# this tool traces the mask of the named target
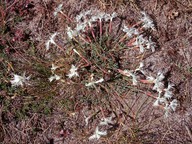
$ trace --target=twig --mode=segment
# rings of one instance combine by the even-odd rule
[[[190,129],[186,124],[185,127],[189,136],[192,142],[192,133]]]
[[[6,11],[10,8],[19,1],[17,0],[15,0],[11,5],[7,7],[5,11]]]
[[[60,12],[61,14],[71,22],[73,22],[73,20],[66,15],[66,14],[61,11]]]

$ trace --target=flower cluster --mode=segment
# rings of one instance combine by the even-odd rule
[[[99,126],[104,126],[113,125],[114,123],[115,122],[111,119],[113,119],[113,114],[112,116],[104,118],[102,118],[99,124],[96,128],[94,134],[89,137],[89,140],[94,140],[94,139],[98,140],[101,136],[106,136],[107,134],[107,130],[103,131],[99,131]]]
[[[118,13],[114,12],[111,14],[106,13],[96,9],[92,9],[79,13],[75,18],[74,22],[76,27],[67,26],[67,35],[70,40],[72,39],[79,42],[83,42],[77,40],[77,38],[89,43],[91,42],[90,35],[95,40],[97,39],[98,33],[95,32],[95,29],[98,29],[100,37],[101,38],[103,34],[103,24],[108,22],[108,33],[110,33],[112,29],[112,23],[113,19],[117,17]],[[147,75],[144,69],[144,65],[142,61],[137,69],[133,70],[122,70],[117,68],[118,72],[123,75],[132,78],[132,84],[137,86],[139,82],[154,84],[152,90],[153,90],[159,93],[153,106],[163,106],[167,113],[170,111],[175,111],[178,104],[177,100],[175,99],[172,100],[173,92],[172,93],[173,85],[170,83],[166,89],[163,81],[165,77],[164,74],[159,72],[155,78],[150,75]],[[149,29],[155,30],[155,26],[152,19],[145,12],[141,12],[142,17],[138,23],[132,26],[128,26],[124,25],[121,30],[125,33],[124,37],[120,38],[119,43],[126,43],[127,40],[132,42],[130,46],[138,48],[140,53],[144,53],[146,50],[150,50],[155,53],[156,44],[157,43],[153,42],[150,35],[147,39],[144,32]],[[84,84],[86,87],[95,86],[95,84],[104,82],[104,80],[101,76],[98,80],[93,79],[94,74],[92,72],[89,82]],[[78,68],[72,65],[67,75],[70,79],[73,77],[78,77],[79,75],[77,72]],[[46,49],[49,49],[50,44],[57,45],[54,40],[58,33],[56,31],[50,38],[46,43]],[[53,65],[51,69],[54,75],[49,78],[50,82],[54,80],[59,80],[61,76],[55,75],[54,71],[57,67]],[[73,48],[73,52],[77,54],[81,58],[88,63],[89,63],[79,51],[77,48]],[[61,11],[62,7],[62,4],[55,9],[54,15],[55,17],[58,13],[65,14]],[[144,80],[140,78],[139,73],[141,73],[146,79]],[[98,133],[98,128],[97,131]]]
[[[61,78],[61,76],[57,76],[59,75],[55,74],[55,71],[58,67],[59,69],[59,67],[53,64],[52,63],[51,71],[53,75],[49,77],[49,81],[52,82],[54,80],[60,80]]]
[[[147,50],[151,49],[152,52],[155,52],[155,48],[156,46],[155,42],[152,41],[151,37],[150,35],[148,39],[144,38],[143,34],[140,34],[144,32],[144,30],[149,29],[155,30],[155,27],[152,20],[151,19],[145,12],[140,12],[144,15],[143,16],[140,20],[141,20],[141,25],[142,23],[141,27],[144,29],[137,30],[139,29],[135,28],[135,26],[129,27],[128,28],[125,24],[122,30],[124,31],[122,32],[125,32],[127,37],[130,38],[134,38],[136,39],[133,43],[132,45],[139,48],[140,53],[144,53],[146,48]]]
[[[102,21],[110,22],[110,30],[111,28],[111,23],[114,18],[117,17],[117,13],[113,12],[112,14],[108,14],[100,11],[96,9],[92,9],[84,12],[83,12],[76,16],[76,26],[73,30],[72,28],[68,26],[67,29],[67,34],[69,39],[72,39],[76,37],[76,36],[80,36],[83,37],[83,32],[85,32],[88,28],[92,33],[92,34],[95,39],[95,36],[93,32],[93,28],[95,24],[97,24],[98,21],[100,25],[100,33],[102,33]]]
[[[163,107],[163,108],[165,111],[165,116],[168,117],[171,112],[175,112],[177,107],[179,104],[177,99],[173,99],[173,91],[174,87],[173,87],[174,85],[170,83],[168,85],[166,89],[165,86],[163,82],[163,81],[165,77],[163,73],[159,72],[156,77],[156,78],[150,76],[150,78],[149,76],[145,82],[153,83],[154,84],[153,89],[154,90],[158,92],[158,97],[156,97],[156,101],[154,102],[153,106],[159,106]]]
[[[51,71],[53,75],[49,77],[49,81],[52,82],[54,80],[60,80],[61,78],[61,76],[57,75],[55,72],[56,69],[59,68],[59,67],[53,64],[52,63]],[[78,77],[79,75],[77,71],[79,69],[72,64],[68,74],[66,76],[71,79],[73,77]]]
[[[139,66],[139,67],[134,70],[124,70],[118,69],[118,72],[125,76],[133,78],[132,79],[132,84],[137,86],[140,81],[142,82],[154,84],[153,89],[152,87],[153,90],[158,92],[159,94],[154,104],[155,107],[155,105],[164,103],[164,109],[167,111],[171,109],[175,112],[175,108],[173,109],[168,106],[172,106],[172,102],[170,102],[173,92],[172,94],[171,88],[172,90],[172,85],[168,85],[167,89],[164,88],[164,84],[163,82],[164,78],[165,78],[163,74],[159,72],[155,78],[146,74],[144,70],[144,64],[142,61]],[[119,40],[123,43],[125,38],[131,39],[133,40],[132,45],[134,47],[138,47],[140,52],[140,53],[144,53],[146,50],[150,50],[155,53],[156,44],[157,43],[153,42],[151,36],[147,37],[149,38],[144,37],[143,33],[147,30],[150,29],[155,30],[155,26],[152,20],[145,12],[141,12],[142,16],[140,19],[140,23],[137,25],[129,26],[128,28],[125,24],[122,29],[122,30],[125,34],[125,36]],[[94,26],[98,24],[95,22],[99,22],[100,34],[102,34],[102,21],[108,22],[109,20],[109,28],[111,27],[111,23],[114,18],[117,17],[117,13],[108,14],[97,10],[96,9],[92,9],[81,13],[77,16],[76,17],[76,26],[74,30],[73,31],[71,27],[68,27],[67,32],[68,36],[70,39],[74,38],[79,35],[83,38],[83,34],[88,28],[92,33],[93,38],[95,38],[95,34],[92,31]],[[103,77],[96,81],[92,77],[90,81],[90,82],[84,85],[88,87],[104,81]],[[138,73],[139,73],[143,74],[146,78],[146,80],[140,80]],[[172,100],[174,101],[174,106],[176,106],[176,100]],[[164,97],[161,97],[161,95],[164,91]],[[74,52],[81,56],[77,51]]]
[[[151,35],[149,38],[150,39],[146,39],[142,36],[144,35],[140,35],[136,37],[136,40],[133,44],[134,46],[139,47],[140,51],[139,49],[140,53],[144,53],[145,51],[145,49],[151,49],[152,52],[155,52],[155,48],[156,46],[155,41],[154,43],[151,39]]]
[[[165,77],[163,73],[159,72],[158,73],[156,77],[157,78],[155,78],[151,76],[147,76],[146,72],[144,72],[144,64],[142,63],[140,63],[140,66],[134,70],[120,70],[119,68],[119,73],[123,75],[128,77],[132,77],[132,81],[133,85],[138,85],[139,77],[138,75],[137,77],[137,71],[140,71],[146,78],[146,80],[141,80],[140,78],[140,82],[154,84],[152,90],[157,91],[158,93],[158,97],[156,97],[156,101],[154,102],[153,106],[162,106],[165,111],[165,116],[168,117],[168,116],[171,112],[175,112],[178,105],[178,101],[177,99],[173,99],[173,93],[174,85],[170,83],[168,85],[166,89],[163,81]]]
[[[146,13],[142,11],[143,12],[141,12],[143,16],[140,20],[142,21],[142,26],[143,28],[155,30],[155,27],[153,21]]]
[[[167,88],[163,88],[163,84],[161,84],[161,90],[159,92],[159,96],[157,97],[155,102],[154,102],[153,106],[162,106],[165,111],[165,117],[168,117],[170,113],[175,112],[177,107],[178,107],[179,103],[177,99],[173,99],[173,87],[174,85],[169,83]],[[163,95],[161,94],[164,93]]]

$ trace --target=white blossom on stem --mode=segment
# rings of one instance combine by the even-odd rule
[[[128,28],[128,27],[124,25],[123,30],[127,35],[127,36],[131,38],[132,37],[135,35],[138,35],[139,33],[137,29],[135,28]]]
[[[138,81],[137,82],[137,78],[133,71],[127,70],[121,71],[123,70],[119,70],[120,73],[126,76],[131,77],[132,77],[132,81],[133,85],[137,85]]]
[[[109,21],[108,20],[112,21],[116,16],[117,18],[117,14],[118,13],[114,12],[111,14],[105,14],[104,17],[105,21]]]
[[[154,81],[154,85],[153,90],[156,90],[161,93],[162,92],[164,88],[164,83],[163,85],[162,80],[166,77],[162,74],[164,73],[158,72],[156,79]]]
[[[104,125],[113,124],[112,117],[113,119],[112,115],[111,117],[102,118],[99,124],[100,125]]]
[[[117,18],[117,13],[115,12],[114,11],[111,15],[110,20],[111,22],[116,16]]]
[[[98,79],[100,80],[90,82],[84,85],[88,87],[93,85],[96,84],[101,83],[105,80],[102,78]]]
[[[173,94],[172,90],[174,85],[169,83],[167,88],[163,90],[165,91],[164,96],[164,97],[168,99],[172,98]]]
[[[73,77],[77,76],[78,78],[79,74],[77,72],[78,68],[73,65],[72,64],[69,74],[67,76],[71,79]]]
[[[175,99],[171,101],[169,107],[175,112],[178,105],[178,100]]]
[[[55,32],[55,33],[51,35],[50,39],[46,42],[46,50],[49,50],[50,44],[50,43],[56,45],[57,46],[56,42],[54,40],[56,36],[58,33],[59,32]]]
[[[101,136],[106,136],[107,135],[107,131],[99,131],[99,130],[98,126],[97,126],[93,135],[92,134],[89,138],[89,140],[97,139],[96,140],[100,139]]]
[[[146,42],[146,41],[143,36],[144,35],[140,35],[136,37],[136,41],[132,44],[140,48],[140,53],[144,53],[145,49],[144,46]]]
[[[76,32],[74,33],[79,34],[82,30],[84,32],[87,25],[88,24],[84,22],[84,23],[77,24],[76,28],[75,29]],[[75,32],[71,31],[71,35],[74,35],[72,34]],[[69,36],[71,37],[73,36]]]
[[[63,4],[60,4],[55,10],[53,14],[55,16],[57,16],[58,13],[61,12]]]
[[[156,43],[151,40],[151,36],[150,36],[148,41],[146,43],[146,49],[151,49],[152,52],[155,52]]]
[[[61,77],[55,74],[56,75],[54,75],[50,77],[49,76],[49,81],[52,82],[53,80],[57,80],[61,79]]]
[[[52,63],[51,71],[53,72],[58,68],[60,68]]]
[[[152,76],[147,76],[147,80],[153,83],[154,83],[155,78]]]
[[[144,63],[142,62],[141,61],[139,67],[135,69],[135,73],[136,71],[140,71],[144,76],[145,74],[145,73],[143,69],[144,67]]]
[[[105,13],[104,12],[100,12],[99,14],[98,12],[98,18],[100,22],[101,22],[105,15]]]
[[[149,29],[155,30],[155,27],[153,22],[149,16],[144,12],[141,12],[143,16],[141,19],[142,23],[143,21],[143,26],[142,27],[147,29],[151,28]]]
[[[72,39],[75,35],[76,37],[76,32],[74,31],[69,27],[67,27],[67,34],[69,38],[70,39]]]
[[[165,112],[165,117],[168,117],[171,112],[175,112],[178,105],[178,102],[175,98],[174,100],[169,103],[171,104],[166,104],[165,108],[164,106]]]
[[[167,98],[162,97],[158,96],[160,97],[157,97],[156,101],[154,102],[153,106],[158,106],[162,104],[167,104],[169,102],[165,99]]]
[[[28,82],[31,76],[26,77],[25,75],[25,71],[23,75],[24,76],[16,75],[18,74],[13,74],[14,78],[13,76],[12,80],[10,80],[10,81],[13,87],[14,86],[23,86],[24,84],[28,84]]]
[[[165,108],[164,106],[165,113],[166,114],[164,114],[166,118],[168,117],[170,113],[170,109],[169,104],[166,104]]]

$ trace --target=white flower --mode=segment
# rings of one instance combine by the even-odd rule
[[[158,72],[157,76],[156,81],[162,81],[165,77],[163,73],[159,72]]]
[[[169,99],[172,98],[173,94],[174,93],[170,90],[172,89],[174,85],[169,83],[168,86],[168,88],[163,90],[165,91],[164,96],[164,97]]]
[[[116,16],[117,18],[117,14],[118,13],[114,12],[111,14],[105,14],[104,17],[105,21],[109,21],[108,20],[112,21]]]
[[[118,69],[119,73],[120,73],[128,77],[132,77],[132,81],[133,85],[137,85],[137,78],[135,74],[134,75],[133,71],[129,70],[123,70],[125,71]]]
[[[49,40],[48,40],[45,45],[46,45],[46,50],[49,50],[50,42]]]
[[[90,20],[92,22],[93,22],[97,21],[98,17],[99,16],[92,16]]]
[[[69,38],[70,39],[71,39],[75,36],[77,36],[77,33],[74,29],[74,31],[69,27],[67,27],[67,34]]]
[[[163,73],[158,72],[156,79],[154,80],[155,86],[154,84],[153,90],[156,90],[161,93],[162,92],[164,88],[164,84],[161,82],[165,77],[163,74]]]
[[[111,115],[111,117],[103,118],[101,120],[99,124],[100,125],[104,125],[113,124],[112,117]]]
[[[165,103],[163,104],[167,104],[168,103],[166,99],[167,98],[162,97],[161,99],[161,97],[157,97],[156,101],[154,102],[153,106],[160,106],[158,105]]]
[[[156,90],[158,92],[162,92],[164,88],[164,83],[160,82],[161,81],[156,81],[154,87],[153,85],[153,90]]]
[[[138,35],[139,33],[137,29],[133,28],[128,28],[128,27],[124,25],[123,30],[127,35],[128,37],[132,37],[134,35]]]
[[[53,72],[59,67],[57,66],[52,63],[51,71]]]
[[[155,79],[153,76],[147,76],[145,82],[148,83],[154,83]]]
[[[73,32],[71,28],[69,27],[67,27],[67,34],[70,39],[74,38],[73,37]]]
[[[57,45],[54,40],[56,36],[58,33],[56,31],[55,33],[51,35],[50,39],[46,42],[46,50],[49,50],[50,43],[56,45],[57,47]]]
[[[97,81],[93,81],[86,84],[84,85],[88,87],[98,83],[102,83],[104,80],[105,79],[101,78]]]
[[[87,116],[84,116],[85,120],[85,125],[87,126],[89,122],[89,120],[91,117],[92,116],[85,117]]]
[[[78,23],[75,29],[77,34],[81,31],[83,31],[84,32],[87,25],[87,23],[80,23],[79,25]]]
[[[165,117],[167,118],[169,116],[170,112],[170,108],[168,104],[166,104],[165,108],[164,106],[165,112]]]
[[[143,74],[145,75],[145,73],[143,69],[144,65],[143,61],[142,63],[141,61],[139,67],[134,70],[136,71],[134,72],[139,71]]]
[[[59,80],[61,77],[55,74],[56,75],[54,75],[50,77],[49,76],[49,81],[52,82],[54,80]]]
[[[148,41],[146,43],[146,47],[147,49],[151,49],[153,53],[154,52],[155,52],[156,43],[151,40],[151,36],[150,36]]]
[[[136,37],[136,41],[132,44],[140,48],[140,53],[144,53],[145,48],[144,47],[144,43],[145,45],[146,41],[143,37],[143,35],[140,35]]]
[[[105,14],[104,18],[106,22],[107,21],[111,19],[111,15],[109,14]]]
[[[154,103],[153,106],[159,106],[159,102],[158,97],[157,99]]]
[[[89,10],[84,12],[83,12],[76,16],[76,21],[79,22],[80,22],[83,17],[85,19],[87,15],[91,14],[91,10]]]
[[[136,75],[131,71],[129,70],[125,70],[124,69],[123,74],[129,77],[132,77],[132,81],[133,85],[137,85],[138,82],[137,79]]]
[[[31,76],[26,77],[24,72],[23,76],[20,76],[16,74],[13,74],[13,76],[14,76],[10,82],[11,82],[12,86],[23,86],[24,84],[28,84],[28,82],[27,82],[30,78]]]
[[[169,107],[175,112],[178,105],[178,102],[175,98],[172,102],[171,100]]]
[[[77,76],[78,78],[79,74],[77,73],[77,69],[79,69],[73,65],[72,64],[69,74],[67,75],[71,80],[72,77]]]
[[[59,32],[55,32],[55,33],[51,35],[50,39],[50,43],[54,44],[55,46],[56,44],[54,40],[56,36],[58,33]]]
[[[144,63],[142,62],[140,62],[139,70],[144,67]]]
[[[137,85],[138,81],[137,82],[136,74],[135,76],[132,72],[131,77],[132,75],[132,81],[133,85]]]
[[[98,140],[101,136],[106,136],[107,135],[107,131],[99,131],[99,130],[98,126],[97,126],[95,131],[93,135],[89,137],[89,140],[93,140],[94,139]]]
[[[78,22],[82,19],[83,15],[83,13],[82,13],[78,15],[77,15],[75,19],[76,19],[76,22]]]
[[[143,16],[141,19],[142,23],[143,21],[143,26],[141,26],[147,29],[150,28],[153,30],[155,30],[155,27],[152,20],[151,19],[145,12],[141,12]]]
[[[112,21],[116,16],[117,18],[117,13],[115,12],[114,11],[111,15],[110,21]]]
[[[175,112],[178,105],[178,102],[175,98],[174,100],[169,103],[171,104],[166,104],[165,108],[164,106],[165,112],[165,117],[168,117],[171,112]]]
[[[105,13],[104,12],[100,12],[99,14],[98,12],[98,17],[100,21],[101,22],[105,15]]]
[[[57,14],[57,13],[61,12],[61,11],[63,4],[60,4],[55,10],[53,14],[55,17]]]

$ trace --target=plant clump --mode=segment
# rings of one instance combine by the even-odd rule
[[[155,78],[148,74],[145,70],[144,60],[139,60],[140,65],[134,69],[130,68],[128,69],[121,65],[120,61],[121,59],[120,54],[126,52],[131,53],[135,51],[137,53],[136,56],[145,55],[145,53],[153,53],[156,51],[157,47],[156,43],[152,40],[152,35],[147,36],[147,31],[151,30],[155,31],[155,26],[152,19],[144,12],[141,12],[141,17],[137,23],[133,25],[129,25],[125,23],[121,27],[119,32],[118,32],[116,24],[119,20],[118,13],[114,12],[110,13],[103,12],[97,9],[92,9],[82,12],[73,19],[68,18],[62,11],[62,7],[60,4],[54,13],[54,17],[59,12],[65,16],[71,23],[66,26],[66,41],[69,41],[64,49],[56,43],[54,39],[56,35],[59,37],[60,33],[55,32],[46,43],[46,50],[49,51],[49,44],[54,44],[58,48],[71,54],[65,56],[72,58],[70,63],[71,67],[66,73],[63,77],[56,74],[50,77],[50,82],[54,79],[58,80],[62,78],[66,80],[70,78],[73,82],[82,84],[86,87],[94,87],[97,91],[99,87],[102,88],[108,86],[108,83],[113,84],[116,86],[116,82],[121,80],[123,76],[124,77],[132,77],[132,85],[136,86],[140,84],[153,84],[152,90],[156,92],[158,96],[148,95],[155,99],[153,106],[161,108],[165,110],[165,116],[168,117],[170,113],[175,112],[177,107],[179,104],[178,100],[173,98],[173,85],[170,83],[166,89],[164,83],[165,78],[164,74],[159,72]],[[98,125],[94,134],[88,138],[89,140],[98,139],[102,136],[107,135],[107,131],[99,131]],[[58,67],[54,64],[52,64],[52,71]],[[138,64],[132,63],[133,66]],[[88,123],[87,119],[85,123]],[[126,83],[123,85],[127,85]]]

